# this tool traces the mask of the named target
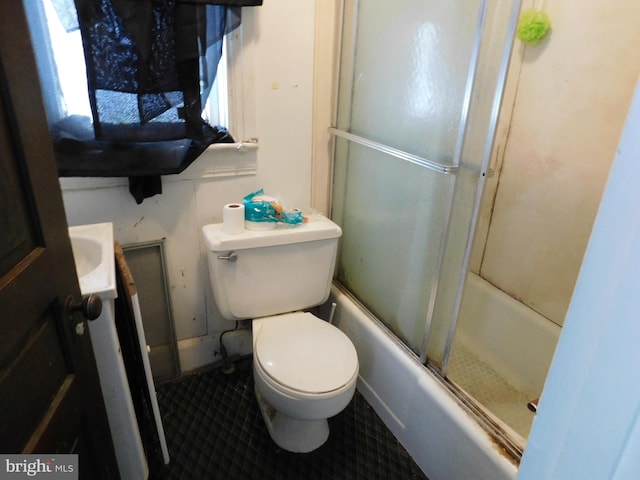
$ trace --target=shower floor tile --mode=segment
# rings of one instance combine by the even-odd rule
[[[242,360],[232,375],[226,375],[218,370],[183,377],[176,381],[158,386],[157,393],[171,460],[169,465],[163,466],[159,451],[150,455],[150,479],[167,480],[181,479],[186,480],[246,480],[251,479],[272,480],[324,480],[345,479],[362,480],[427,479],[415,463],[360,394],[356,393],[350,405],[341,413],[329,420],[330,434],[328,441],[316,451],[306,454],[294,454],[282,450],[273,443],[264,424],[254,395],[251,360]]]
[[[523,438],[525,444],[529,433],[534,415],[527,407],[527,403],[535,398],[535,394],[520,391],[503,378],[489,365],[458,342],[454,344],[449,362],[448,378],[461,388],[489,411]]]

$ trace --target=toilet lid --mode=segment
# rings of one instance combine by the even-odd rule
[[[340,388],[352,380],[358,369],[357,355],[355,348],[347,336],[337,328],[309,313],[295,313],[266,319],[256,340],[254,355],[264,371],[277,382],[291,389],[306,393],[326,393]]]

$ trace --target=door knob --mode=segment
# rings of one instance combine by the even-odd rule
[[[74,313],[80,311],[85,318],[89,320],[94,320],[98,318],[102,312],[102,300],[97,294],[91,294],[84,297],[80,303],[76,303],[72,295],[68,295],[65,305],[66,312],[70,316]]]
[[[81,303],[76,303],[72,294],[68,296],[65,302],[65,312],[71,320],[74,313],[80,311],[86,320],[94,320],[98,318],[102,311],[102,300],[97,294],[90,294],[82,299]],[[75,333],[80,336],[84,334],[84,320],[75,324]]]

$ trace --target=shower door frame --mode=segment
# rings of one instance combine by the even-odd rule
[[[487,20],[486,16],[490,0],[480,0],[477,27],[471,55],[460,119],[453,165],[444,164],[371,140],[336,127],[338,113],[337,96],[332,114],[333,122],[328,131],[332,138],[331,177],[330,183],[333,184],[333,157],[335,153],[335,138],[341,138],[444,175],[454,175],[454,180],[450,188],[445,215],[445,223],[440,243],[436,270],[433,274],[432,288],[429,294],[429,308],[425,323],[426,327],[420,352],[417,356],[424,365],[429,364],[441,375],[445,377],[463,291],[484,189],[486,178],[494,172],[490,168],[491,156],[497,124],[513,43],[506,45],[502,55],[497,78],[497,87],[491,103],[491,112],[484,143],[482,158],[479,167],[477,185],[462,264],[458,280],[458,285],[451,318],[448,324],[445,346],[441,363],[433,363],[428,355],[427,347],[432,334],[434,309],[439,287],[441,272],[445,257],[445,251],[451,227],[452,206],[462,162],[463,146],[466,137],[475,77],[477,73],[481,47]],[[512,0],[512,12],[508,23],[507,34],[510,38],[514,37],[521,0]],[[345,12],[345,1],[340,1],[339,25],[344,26],[345,18],[350,12]],[[338,33],[338,51],[340,56],[343,49],[344,39],[344,27]],[[335,85],[339,84],[341,62],[337,61]],[[354,0],[354,10],[358,10],[359,0]],[[332,206],[332,195],[329,194],[329,212]],[[343,285],[342,290],[348,291]]]
[[[461,160],[462,146],[464,141],[473,83],[477,69],[487,5],[490,0],[479,0],[479,11],[466,80],[455,148],[452,165],[443,164],[366,138],[341,129],[337,128],[339,95],[335,95],[335,108],[333,112],[332,124],[328,130],[332,137],[331,178],[331,188],[334,184],[334,172],[336,145],[336,138],[341,138],[401,160],[427,169],[442,175],[453,175],[453,180],[448,189],[443,231],[439,246],[436,267],[431,276],[427,316],[424,320],[425,330],[418,356],[420,362],[426,365],[429,361],[427,347],[433,324],[433,316],[450,222],[453,199]],[[341,0],[340,4],[339,21],[338,57],[335,82],[336,89],[340,89],[340,79],[342,74],[343,56],[345,40],[345,21],[349,22],[353,37],[349,39],[351,50],[349,58],[353,61],[355,54],[357,22],[360,0],[353,0],[351,9],[346,8],[347,0]],[[447,369],[446,360],[434,369],[445,378]],[[357,299],[344,285],[336,282],[344,292],[348,292],[351,297]],[[443,358],[448,360],[450,345],[446,345]],[[329,211],[332,211],[333,192],[329,196]],[[354,68],[352,62],[347,69],[352,73]],[[395,335],[390,328],[385,325],[385,330]],[[446,336],[452,338],[453,331]],[[454,321],[451,329],[455,329]],[[412,349],[407,349],[415,355]],[[365,306],[358,300],[360,305]]]
[[[382,329],[389,336],[411,355],[415,357],[439,379],[460,401],[478,421],[484,429],[494,437],[517,462],[521,458],[524,447],[514,440],[508,432],[460,388],[447,379],[447,370],[474,240],[486,179],[494,172],[490,167],[500,108],[504,93],[507,74],[513,47],[513,40],[505,43],[500,60],[493,99],[490,104],[480,163],[475,168],[477,172],[477,183],[457,283],[457,287],[446,330],[446,338],[439,361],[435,361],[429,354],[429,343],[433,338],[434,318],[440,285],[440,279],[446,259],[448,241],[451,233],[454,201],[459,179],[469,121],[469,115],[484,35],[487,24],[487,11],[492,0],[480,0],[479,13],[462,106],[453,165],[445,165],[337,128],[338,108],[338,94],[334,95],[334,109],[332,113],[332,124],[328,130],[331,140],[328,206],[332,212],[332,188],[334,181],[334,161],[336,153],[336,139],[341,138],[444,175],[453,175],[454,179],[449,188],[436,269],[433,273],[429,297],[429,303],[422,346],[418,355],[402,341],[396,334],[371,312],[343,285],[336,281],[337,287],[355,301]],[[345,1],[340,1],[336,75],[334,81],[335,89],[339,89],[344,38],[345,13]],[[511,5],[511,12],[507,23],[506,38],[514,39],[518,17],[522,0],[504,0]],[[358,10],[359,0],[354,0],[354,11]],[[355,40],[350,44],[355,47]]]

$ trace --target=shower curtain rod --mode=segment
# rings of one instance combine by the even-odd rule
[[[443,174],[455,174],[458,170],[458,166],[451,166],[432,161],[410,153],[379,143],[351,133],[333,127],[329,127],[329,132],[334,135],[375,150],[395,157]]]

